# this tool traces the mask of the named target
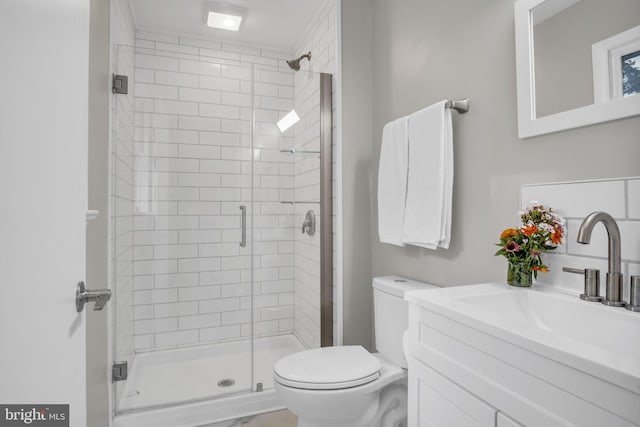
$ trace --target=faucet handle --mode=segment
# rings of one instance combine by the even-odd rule
[[[598,269],[579,269],[567,267],[561,268],[565,272],[584,275],[584,293],[580,295],[580,298],[587,301],[596,302],[601,302],[603,298],[599,295],[600,281],[600,273]]]
[[[631,311],[640,312],[640,276],[631,276],[630,281],[630,299],[629,303],[625,308]]]
[[[585,273],[585,269],[580,269],[568,267],[564,267],[563,266],[562,271],[571,273],[584,275]]]

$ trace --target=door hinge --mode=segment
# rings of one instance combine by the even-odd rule
[[[115,362],[112,366],[112,382],[121,381],[126,380],[128,375],[128,362]]]
[[[128,94],[128,76],[122,75],[113,74],[112,85],[112,92],[115,94]]]

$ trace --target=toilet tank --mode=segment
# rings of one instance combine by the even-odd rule
[[[404,299],[404,293],[408,291],[435,288],[436,286],[396,276],[385,276],[373,278],[374,298],[374,321],[376,348],[378,352],[388,360],[406,369],[407,364],[404,354],[402,342],[404,332],[408,327],[408,304]]]

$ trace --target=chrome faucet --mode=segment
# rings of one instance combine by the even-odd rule
[[[592,230],[598,222],[602,222],[606,229],[608,234],[608,271],[606,277],[606,297],[602,301],[603,304],[611,306],[625,306],[626,304],[622,299],[622,292],[623,276],[621,272],[621,240],[619,228],[613,217],[607,213],[599,211],[595,211],[588,215],[583,221],[578,231],[577,242],[583,244],[589,244],[591,239]]]

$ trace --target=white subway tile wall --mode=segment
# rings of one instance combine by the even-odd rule
[[[135,152],[133,242],[134,324],[136,350],[145,350],[249,338],[253,330],[254,336],[292,333],[294,322],[294,235],[293,206],[279,203],[294,196],[294,158],[279,151],[292,146],[293,136],[281,135],[274,124],[294,107],[294,73],[287,68],[277,66],[289,54],[169,35],[137,32],[135,61]],[[241,205],[247,205],[247,247],[241,247]],[[254,106],[256,122],[253,151],[251,147],[251,119]],[[254,282],[252,314],[251,287]]]
[[[295,180],[294,199],[300,201],[319,201],[320,195],[319,151],[320,147],[320,129],[319,124],[320,112],[319,73],[336,74],[337,27],[336,2],[328,1],[318,13],[294,49],[295,56],[312,51],[312,60],[301,62],[301,71],[295,74],[294,96],[295,108],[301,119],[294,129],[295,135],[294,148],[299,152],[295,156]],[[295,249],[295,334],[310,348],[320,347],[320,207],[319,203],[296,203],[295,208],[295,222],[296,226]],[[316,216],[316,233],[313,237],[300,233],[299,229],[308,210],[313,210]],[[335,190],[336,128],[336,87],[334,81],[332,98],[333,122],[333,185]],[[333,332],[334,344],[337,344],[337,320],[336,300],[338,293],[336,288],[337,274],[334,266],[333,279],[334,302],[333,306],[334,328]],[[334,260],[338,260],[335,248],[338,243],[335,233],[335,212],[334,215]],[[334,207],[337,207],[334,193]],[[314,71],[309,74],[306,70]]]
[[[624,299],[629,300],[629,275],[640,275],[640,179],[636,177],[593,181],[526,185],[521,187],[520,193],[522,206],[526,206],[531,201],[539,201],[550,206],[567,220],[567,232],[565,244],[556,251],[544,256],[551,269],[549,273],[538,275],[538,282],[567,289],[577,294],[582,293],[584,282],[581,276],[562,272],[562,267],[592,268],[601,269],[601,277],[604,277],[607,270],[607,234],[603,225],[597,225],[594,229],[590,245],[576,243],[576,236],[580,225],[585,216],[594,211],[604,211],[612,215],[616,220],[621,231],[622,270],[624,274]],[[605,293],[605,287],[601,283],[601,294]]]
[[[116,361],[132,361],[135,344],[134,330],[133,291],[134,286],[133,277],[133,218],[134,192],[133,188],[134,172],[134,133],[135,126],[134,113],[135,103],[134,93],[131,89],[128,95],[113,95],[111,100],[110,175],[110,223],[109,262],[112,267],[109,271],[109,284],[114,293],[111,318],[114,332],[114,351],[113,356]],[[134,53],[135,30],[128,0],[116,0],[111,2],[111,73],[134,76]],[[115,385],[116,400],[119,400],[124,388],[122,382]]]

